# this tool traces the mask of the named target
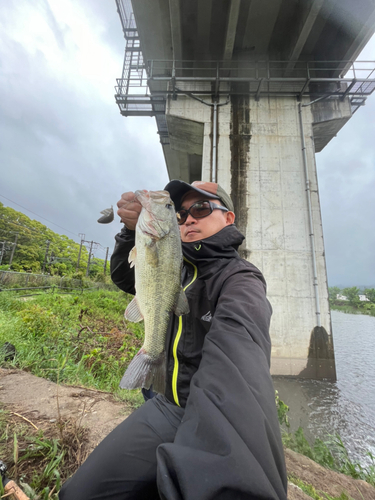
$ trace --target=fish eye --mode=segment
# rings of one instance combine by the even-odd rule
[[[170,204],[166,204],[165,207],[169,209],[173,208],[172,207],[172,205]]]

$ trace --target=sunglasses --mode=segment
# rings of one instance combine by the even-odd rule
[[[206,201],[199,201],[191,205],[189,209],[181,209],[176,213],[178,225],[181,225],[185,223],[189,214],[195,219],[202,218],[209,216],[215,209],[222,210],[228,212],[229,210],[225,207],[217,205],[208,200]]]

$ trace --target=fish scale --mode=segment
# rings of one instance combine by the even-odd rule
[[[132,389],[138,387],[150,388],[151,384],[156,392],[164,393],[165,389],[166,367],[166,334],[171,313],[179,315],[189,312],[188,302],[181,285],[182,253],[180,235],[173,203],[170,198],[169,193],[165,191],[153,191],[149,192],[137,191],[135,196],[143,206],[136,227],[136,243],[129,255],[129,262],[135,266],[135,282],[136,296],[125,311],[125,318],[132,322],[136,322],[144,319],[145,333],[145,340],[143,346],[130,363],[120,383],[121,388]]]

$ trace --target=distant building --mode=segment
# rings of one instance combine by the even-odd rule
[[[360,302],[361,301],[369,301],[369,299],[365,296],[367,295],[359,295]]]
[[[340,294],[337,294],[336,298],[338,299],[336,300],[342,300],[346,301],[348,300],[347,297]],[[360,301],[369,301],[369,299],[365,296],[367,295],[359,294],[358,296]]]

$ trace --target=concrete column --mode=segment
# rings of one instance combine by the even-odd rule
[[[322,227],[315,160],[313,129],[316,118],[332,124],[337,118],[345,121],[350,113],[346,103],[337,103],[323,115],[320,103],[319,114],[310,106],[302,107],[302,115],[311,198],[311,208],[315,249],[321,327],[318,326],[309,220],[308,199],[306,193],[306,183],[298,109],[296,98],[264,97],[257,102],[248,95],[232,95],[230,104],[219,108],[217,171],[218,182],[230,193],[234,202],[237,228],[247,237],[240,250],[241,255],[253,263],[264,273],[268,286],[268,296],[274,311],[271,327],[272,349],[271,372],[276,375],[295,376],[320,379],[327,378],[332,380],[336,379]],[[180,97],[175,101],[169,100],[167,118],[171,124],[175,116],[185,120],[197,131],[197,123],[201,124],[202,142],[202,180],[210,180],[212,168],[212,109],[188,97]],[[319,134],[325,126],[319,121]],[[175,146],[181,148],[177,140]]]

